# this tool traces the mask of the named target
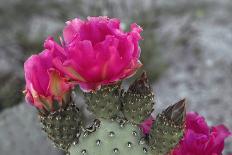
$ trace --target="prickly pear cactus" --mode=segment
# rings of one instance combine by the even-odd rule
[[[88,109],[93,112],[96,116],[100,118],[104,118],[108,119],[114,117],[119,113],[121,106],[120,100],[121,90],[121,83],[119,82],[118,84],[108,85],[110,86],[105,86],[99,90],[95,92],[84,93],[86,102],[87,106],[88,104]]]
[[[154,104],[154,95],[151,88],[150,84],[149,84],[147,76],[145,72],[144,72],[139,79],[134,82],[129,88],[127,92],[125,92],[122,100],[123,106],[123,113],[125,117],[129,120],[134,123],[139,124],[147,118],[149,117],[153,110]]]
[[[169,153],[174,146],[181,140],[183,134],[185,115],[185,99],[169,107],[160,114],[157,117],[152,127],[150,134],[145,136],[140,129],[140,124],[151,115],[154,105],[154,95],[145,72],[143,73],[140,78],[133,82],[127,91],[126,91],[121,88],[121,82],[111,85],[105,86],[99,90],[90,92],[84,94],[85,101],[88,106],[88,110],[94,114],[96,118],[92,125],[88,127],[85,127],[82,122],[82,113],[71,100],[67,102],[65,107],[62,107],[55,111],[48,114],[49,115],[40,114],[40,118],[43,125],[43,129],[58,148],[66,151],[66,153],[73,155],[111,155],[115,154],[122,155],[141,155],[145,154],[150,155],[163,155]]]
[[[149,142],[153,151],[157,154],[166,154],[178,144],[180,139],[182,138],[183,134],[184,125],[185,117],[186,111],[185,113],[186,100],[184,99],[169,107],[160,114],[158,115],[154,124],[151,130]]]
[[[81,129],[81,114],[78,109],[74,104],[70,103],[64,108],[60,108],[60,109],[49,114],[48,115],[40,113],[39,116],[42,126],[42,130],[44,130],[47,134],[49,139],[51,139],[56,147],[65,151],[67,151],[73,142],[78,141]]]
[[[71,155],[111,155],[115,154],[122,155],[152,155],[148,145],[146,144],[145,140],[142,136],[140,131],[138,127],[129,122],[121,123],[120,122],[103,119],[102,120],[101,118],[99,127],[97,128],[95,132],[91,133],[85,133],[80,136],[79,143],[75,146],[73,145],[70,150]]]

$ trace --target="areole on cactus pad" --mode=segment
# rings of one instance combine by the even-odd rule
[[[146,71],[129,86],[128,90],[124,89],[122,84],[123,80],[132,76],[141,65],[139,60],[140,54],[139,42],[141,39],[142,28],[136,24],[132,24],[130,32],[124,32],[120,27],[120,20],[106,17],[88,17],[88,20],[75,19],[68,21],[63,31],[63,41],[61,38],[61,46],[50,37],[44,42],[44,50],[39,54],[31,56],[25,63],[24,68],[25,72],[26,86],[25,90],[26,100],[38,109],[38,114],[44,131],[57,147],[72,155],[145,155],[163,155],[167,154],[174,155],[199,155],[199,152],[204,152],[204,155],[220,155],[223,149],[225,137],[231,136],[231,132],[223,126],[214,127],[211,132],[205,122],[200,131],[194,130],[199,121],[188,114],[186,120],[186,100],[184,99],[170,106],[154,118],[150,115],[154,111],[155,97],[147,76]],[[75,90],[78,85],[83,91],[83,96],[87,109],[79,108],[73,96],[78,92]],[[85,117],[86,110],[92,113],[95,118],[91,125],[87,124]],[[205,150],[201,150],[203,147],[194,143],[190,140],[197,140],[200,136],[205,136],[203,145]],[[191,143],[197,152],[191,152],[187,144]],[[210,147],[208,143],[213,144],[210,150],[206,149]]]

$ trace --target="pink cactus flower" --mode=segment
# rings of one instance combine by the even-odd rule
[[[224,142],[226,137],[232,136],[230,131],[223,125],[221,125],[210,127],[206,123],[204,118],[196,113],[192,112],[191,112],[187,114],[186,123],[186,128],[184,138],[180,141],[179,146],[178,146],[172,151],[171,155],[221,155],[224,147]]]
[[[58,58],[62,60],[65,58],[64,52],[63,48],[58,45],[57,42],[56,44],[50,36],[45,42],[44,44],[45,50],[40,53],[37,55],[33,55],[25,62],[24,66],[26,85],[25,94],[26,92],[26,100],[33,105],[39,109],[43,109],[44,108],[47,110],[52,110],[52,104],[54,99],[60,101],[65,93],[70,89],[71,85],[67,84],[66,80],[62,75],[62,74],[55,69],[52,63],[53,58]]]
[[[145,120],[141,125],[140,123],[140,129],[142,130],[143,134],[147,135],[147,133],[148,135],[150,131],[154,121],[154,119],[151,115],[149,118]]]
[[[63,73],[69,76],[73,80],[80,84],[80,86],[84,91],[88,91],[95,90],[99,89],[101,85],[106,85],[115,83],[120,80],[128,77],[132,76],[135,72],[141,65],[139,58],[140,54],[139,41],[141,38],[140,34],[142,30],[138,25],[134,24],[131,25],[131,32],[124,32],[120,27],[120,21],[117,19],[111,19],[107,17],[89,17],[86,21],[81,20],[77,18],[67,22],[67,24],[63,31],[64,42],[64,46],[67,56],[67,60],[62,60],[58,58],[53,61],[54,65]]]
[[[204,118],[198,114],[194,112],[188,112],[186,118],[186,127],[184,137],[180,142],[179,145],[168,155],[221,155],[224,148],[224,143],[225,139],[231,136],[232,136],[232,134],[224,125],[220,125],[211,127],[208,126]],[[154,122],[154,118],[150,117],[142,123],[140,127],[142,130],[144,134],[149,134],[150,131],[153,123]]]

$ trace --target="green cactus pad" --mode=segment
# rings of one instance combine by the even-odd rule
[[[186,113],[185,109],[185,105],[186,101],[182,100],[177,103],[169,107],[160,114],[158,115],[152,128],[150,133],[149,142],[152,149],[155,154],[166,154],[170,152],[179,142],[182,138],[183,137],[184,123]]]
[[[129,123],[125,123],[124,125],[117,123],[119,122],[109,120],[101,119],[101,123],[99,128],[94,132],[89,134],[89,135],[82,134],[80,137],[79,142],[77,145],[73,145],[69,150],[71,155],[126,155],[152,155],[149,149],[141,135],[138,127]]]
[[[121,107],[120,100],[121,87],[120,89],[121,84],[120,81],[118,84],[112,85],[104,86],[99,90],[95,92],[84,93],[84,94],[87,106],[88,104],[88,109],[92,112],[99,118],[105,118],[109,119],[116,116],[119,112]]]
[[[78,141],[79,135],[80,135],[81,119],[81,115],[78,108],[73,104],[68,104],[66,108],[63,108],[49,114],[48,115],[40,114],[39,115],[42,126],[42,129],[47,133],[49,138],[53,141],[55,146],[62,150],[67,151],[68,149],[74,141]]]
[[[145,72],[144,72],[139,79],[134,82],[129,88],[127,92],[124,94],[122,102],[123,104],[123,112],[125,117],[130,121],[134,123],[139,124],[149,117],[154,109],[153,110],[154,102],[154,95],[151,88],[150,84],[149,84],[147,76]]]

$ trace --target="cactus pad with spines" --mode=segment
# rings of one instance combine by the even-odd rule
[[[153,125],[150,135],[149,143],[152,149],[155,154],[161,154],[161,155],[169,153],[179,142],[182,139],[183,135],[184,125],[186,112],[185,109],[186,103],[185,99],[169,107],[160,114],[157,117],[154,124]]]
[[[39,114],[40,120],[42,125],[42,129],[47,133],[49,138],[53,141],[55,146],[65,151],[67,151],[73,142],[78,141],[81,129],[81,115],[78,108],[73,104],[69,103],[71,104],[66,105],[68,106],[60,109],[47,115],[41,114]]]
[[[119,112],[121,107],[120,99],[121,91],[121,84],[119,81],[119,83],[106,86],[103,86],[100,90],[96,91],[88,92],[89,93],[84,93],[85,99],[88,106],[88,109],[99,118],[105,118],[109,119],[116,116]]]
[[[101,119],[100,121],[101,121],[99,128],[97,128],[95,132],[89,134],[83,134],[80,136],[79,143],[75,146],[74,144],[69,150],[71,155],[125,155],[152,155],[148,146],[147,146],[145,141],[141,134],[139,129],[138,126],[132,124],[128,122],[124,124],[120,124],[119,122],[110,120]]]
[[[54,145],[72,155],[149,155],[164,155],[170,152],[180,141],[183,135],[185,115],[185,100],[182,100],[175,104],[169,107],[156,117],[155,121],[149,134],[144,138],[139,126],[146,118],[150,117],[153,110],[154,102],[154,95],[145,72],[141,76],[141,77],[131,84],[127,92],[122,93],[121,82],[115,84],[104,86],[99,90],[86,93],[84,93],[85,100],[88,107],[89,111],[95,114],[96,118],[92,125],[88,127],[84,127],[82,124],[82,112],[73,104],[73,100],[68,98],[63,105],[67,107],[59,107],[55,112],[51,112],[47,115],[43,113],[40,113],[41,121],[43,125],[43,130],[47,133],[49,138],[56,144]]]
[[[150,84],[149,84],[147,76],[145,72],[144,72],[139,79],[138,79],[133,83],[130,86],[127,92],[124,94],[122,102],[123,104],[123,112],[126,118],[130,121],[134,123],[139,124],[143,121],[150,116],[153,110],[154,102],[154,95],[151,88]]]

